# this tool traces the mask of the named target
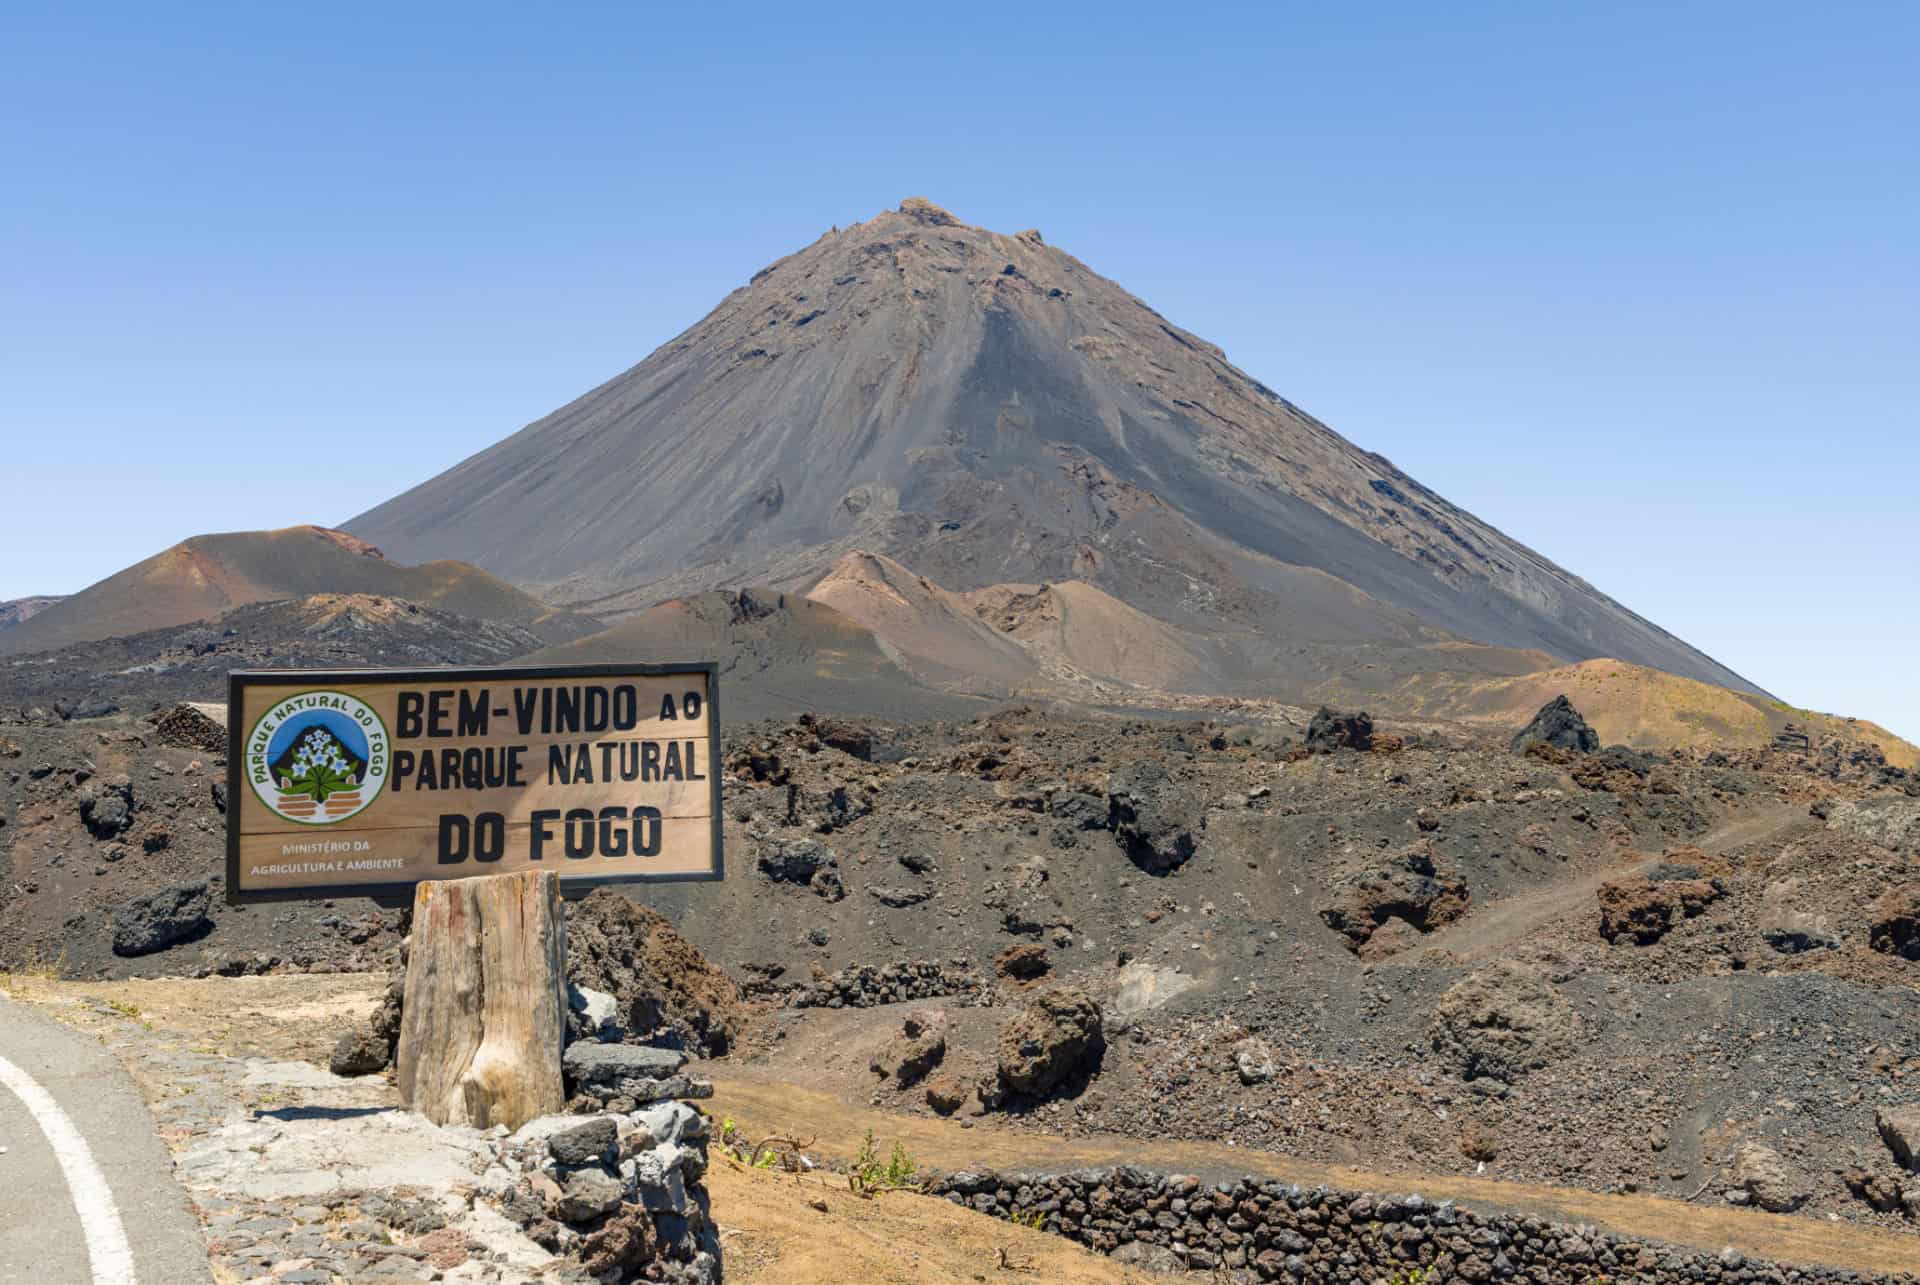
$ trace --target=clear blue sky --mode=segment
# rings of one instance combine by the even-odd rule
[[[1103,5],[120,5],[14,7],[0,49],[0,477],[0,596],[75,589],[192,532],[342,520],[502,436],[645,356],[772,258],[916,193],[1005,232],[1033,225],[1355,440],[1793,702],[1874,717],[1920,739],[1920,416],[1920,5],[1794,4]]]

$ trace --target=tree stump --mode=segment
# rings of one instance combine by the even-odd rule
[[[437,1124],[515,1127],[564,1107],[561,1059],[565,1024],[565,924],[557,876],[546,871],[424,882],[415,889],[411,941],[397,1054],[397,1076],[401,1101]]]

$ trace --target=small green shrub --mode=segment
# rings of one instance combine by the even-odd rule
[[[868,1196],[886,1190],[921,1190],[921,1184],[917,1181],[918,1167],[901,1142],[895,1142],[887,1159],[882,1162],[873,1132],[869,1127],[849,1172],[849,1186],[857,1195]]]

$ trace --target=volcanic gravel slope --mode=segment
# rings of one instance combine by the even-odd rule
[[[1464,639],[1575,660],[1604,655],[1751,691],[1740,677],[1351,444],[1229,363],[1221,352],[1030,231],[1004,237],[915,199],[766,267],[704,319],[626,373],[443,474],[346,524],[404,559],[463,558],[520,583],[547,585],[584,610],[615,615],[700,591],[757,584],[804,589],[858,548],[888,556],[950,590],[1080,580],[1179,629],[1262,635],[1273,657],[1333,644],[1299,673],[1267,668],[1292,686],[1349,667],[1354,644],[1414,646]]]

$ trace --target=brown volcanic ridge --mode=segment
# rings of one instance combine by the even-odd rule
[[[53,604],[0,633],[0,653],[41,651],[211,619],[236,606],[327,593],[363,594],[402,599],[485,620],[522,626],[549,642],[578,637],[598,623],[571,613],[555,612],[533,596],[471,565],[446,560],[411,567],[387,560],[375,545],[342,532],[313,525],[276,530],[195,536]]]
[[[940,690],[993,696],[1045,686],[1094,697],[1153,690],[1300,698],[1358,674],[1377,691],[1434,670],[1476,682],[1603,656],[1764,698],[1743,678],[1344,439],[1229,363],[1223,354],[1029,230],[1012,237],[966,225],[924,200],[912,200],[764,268],[705,318],[626,373],[346,526],[406,559],[460,558],[596,616],[656,619],[660,603],[757,585],[804,596],[870,628],[891,667]],[[573,650],[602,656],[625,650],[613,639]]]

